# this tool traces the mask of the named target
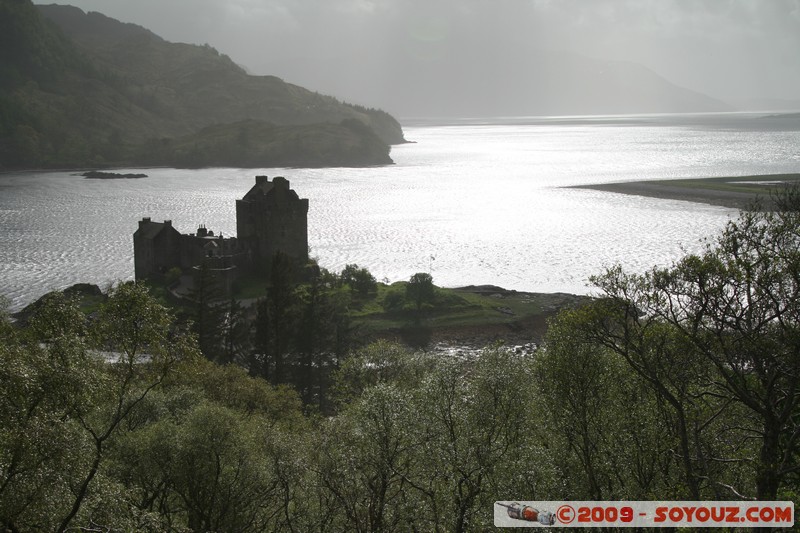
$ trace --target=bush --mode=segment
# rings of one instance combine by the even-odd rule
[[[357,293],[360,297],[365,298],[377,292],[377,282],[375,277],[365,268],[360,268],[355,264],[348,264],[341,273],[340,277],[343,284],[347,284],[353,292]]]
[[[167,271],[164,278],[167,286],[169,286],[178,281],[182,274],[182,270],[178,267],[173,267]]]
[[[384,310],[388,312],[394,312],[402,310],[405,304],[405,297],[403,293],[396,289],[389,289],[385,295],[381,304]]]

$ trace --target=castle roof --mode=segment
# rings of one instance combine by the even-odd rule
[[[171,221],[159,222],[154,222],[149,219],[151,218],[145,218],[139,222],[139,227],[137,231],[142,238],[149,239],[155,239],[165,228],[169,228],[177,232],[172,226]]]
[[[289,181],[282,177],[276,177],[270,182],[268,176],[256,176],[256,183],[244,196],[241,200],[249,201],[259,199],[257,198],[267,196],[276,189],[284,189],[296,199],[300,199],[295,191],[291,190]]]

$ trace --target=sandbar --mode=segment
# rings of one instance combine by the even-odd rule
[[[644,181],[636,181],[591,185],[574,186],[574,188],[590,189],[632,195],[636,195],[656,198],[688,201],[741,209],[749,206],[756,198],[760,198],[768,206],[771,202],[771,197],[778,189],[795,184],[800,185],[800,173],[794,174],[780,174],[749,176],[699,178]]]

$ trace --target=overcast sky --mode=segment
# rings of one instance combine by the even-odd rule
[[[209,44],[255,74],[272,74],[304,87],[355,102],[395,110],[385,84],[396,78],[392,73],[411,73],[427,64],[436,65],[442,76],[476,62],[508,62],[539,49],[569,51],[597,58],[633,61],[645,65],[676,84],[734,103],[751,98],[800,99],[800,0],[69,0],[57,1],[91,11],[98,11],[119,20],[139,24],[170,41]]]

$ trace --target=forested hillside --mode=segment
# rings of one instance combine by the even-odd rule
[[[143,28],[67,6],[35,6],[28,0],[0,0],[0,168],[150,164],[151,160],[141,158],[155,144],[161,145],[159,164],[197,166],[209,164],[256,166],[271,164],[356,166],[388,163],[389,143],[404,142],[399,124],[386,113],[349,105],[269,76],[253,77],[211,47],[169,43]],[[202,128],[243,122],[260,122],[250,129],[248,148],[236,147],[240,127],[217,127],[213,147]],[[210,151],[218,156],[191,160],[187,154]],[[354,119],[367,127],[352,127]],[[174,138],[176,149],[169,152]]]
[[[241,306],[219,302],[186,322],[158,303],[143,284],[124,283],[109,291],[87,316],[69,295],[54,292],[38,302],[23,326],[0,316],[0,525],[7,531],[434,531],[473,532],[491,530],[495,500],[730,500],[798,501],[800,384],[800,288],[800,192],[796,189],[777,201],[778,212],[745,211],[701,254],[687,256],[673,266],[634,276],[614,267],[594,280],[605,295],[582,307],[563,311],[550,325],[544,345],[530,354],[494,345],[477,354],[442,355],[382,342],[359,348],[342,343],[352,332],[346,309],[374,289],[375,279],[353,265],[337,276],[320,269],[309,283],[291,282],[288,271],[274,270],[271,289],[258,301],[255,327],[243,327]],[[426,302],[412,286],[414,275],[404,291],[418,323]]]

